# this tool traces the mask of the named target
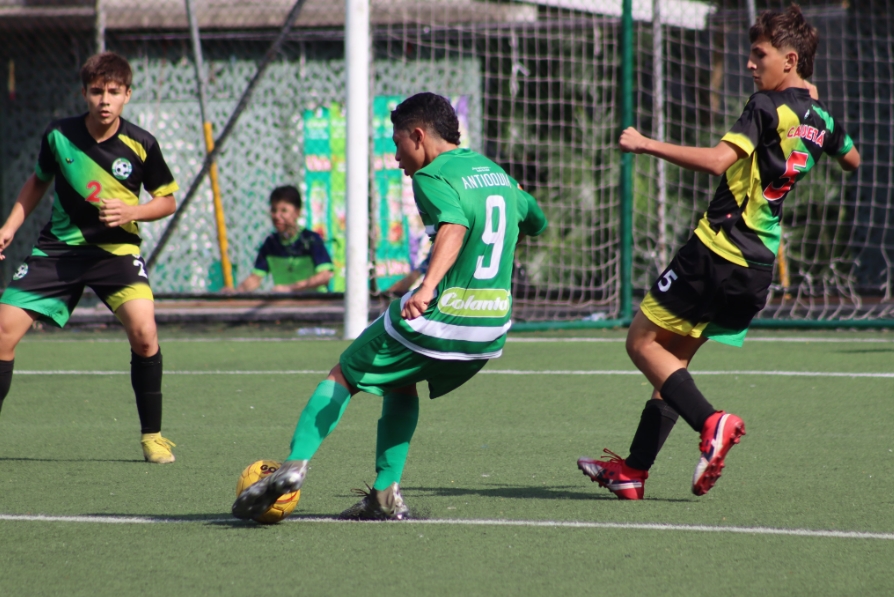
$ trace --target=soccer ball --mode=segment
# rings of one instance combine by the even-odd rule
[[[236,495],[238,496],[246,489],[261,479],[273,473],[280,467],[281,463],[271,460],[260,460],[251,464],[242,471],[237,482]],[[300,496],[300,490],[281,496],[265,513],[253,519],[257,522],[263,524],[274,524],[290,515],[298,504]]]

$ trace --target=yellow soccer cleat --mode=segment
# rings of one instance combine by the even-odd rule
[[[142,434],[141,441],[144,457],[147,462],[159,464],[171,463],[176,460],[171,450],[176,445],[166,438],[162,437],[160,433],[149,433],[147,434]]]

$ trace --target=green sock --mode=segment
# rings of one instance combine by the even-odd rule
[[[287,460],[310,460],[325,439],[336,427],[350,399],[350,393],[347,388],[331,380],[326,380],[319,384],[300,415],[291,444],[291,452]]]
[[[394,483],[399,483],[407,458],[410,442],[416,428],[419,414],[419,396],[406,394],[390,393],[383,397],[382,415],[378,422],[378,429],[376,449],[376,467],[377,477],[372,489],[384,490]]]

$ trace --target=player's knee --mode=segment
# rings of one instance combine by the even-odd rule
[[[16,329],[5,326],[0,321],[0,360],[8,360],[12,359],[17,345],[23,336],[23,334]]]
[[[628,356],[635,362],[641,357],[643,349],[643,339],[633,334],[628,334],[625,345]]]
[[[147,342],[138,342],[131,340],[131,348],[134,353],[142,357],[146,358],[154,356],[159,350],[157,343]]]
[[[154,325],[132,327],[128,332],[128,336],[133,352],[141,356],[147,357],[152,356],[158,351],[157,331]]]

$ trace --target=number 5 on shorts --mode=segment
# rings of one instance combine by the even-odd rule
[[[668,270],[661,278],[658,283],[658,289],[662,292],[666,292],[670,287],[673,281],[678,278],[673,270]]]

